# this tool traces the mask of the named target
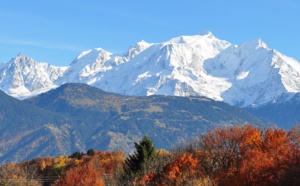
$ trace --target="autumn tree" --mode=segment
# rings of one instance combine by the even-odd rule
[[[53,158],[39,158],[16,164],[9,164],[0,166],[0,185],[38,185],[42,183],[38,180],[43,180],[43,185],[49,185],[59,178],[54,185],[174,185],[234,185],[246,185],[250,186],[259,185],[265,186],[270,185],[300,185],[300,126],[297,126],[288,132],[282,129],[275,128],[258,128],[251,125],[244,125],[221,128],[217,128],[187,142],[182,144],[171,151],[161,150],[156,150],[151,140],[145,136],[139,143],[134,143],[135,147],[135,152],[124,160],[124,152],[120,151],[109,152],[105,152],[93,150],[85,154],[79,152],[80,158],[75,154],[73,158],[65,156],[61,156]]]
[[[292,147],[291,141],[288,136],[286,131],[279,129],[272,129],[260,130],[253,128],[246,132],[240,143],[241,159],[239,162],[238,169],[229,169],[225,178],[219,182],[223,185],[281,185],[281,184],[286,185],[283,180],[286,173],[290,168],[289,162],[294,151]],[[287,185],[293,185],[292,183]]]
[[[134,185],[155,185],[159,183],[159,179],[160,181],[162,179],[162,175],[165,175],[165,167],[169,164],[175,161],[176,158],[178,158],[178,155],[175,155],[164,149],[160,149],[155,151],[155,157],[145,162],[144,166],[148,168],[147,169],[141,177],[138,177],[133,181]]]
[[[11,163],[8,164],[0,166],[0,185],[6,185],[15,186],[22,185],[33,186],[37,186],[42,185],[41,182],[40,178],[38,177],[37,170],[36,171],[35,167],[31,167],[27,165],[23,165]]]
[[[206,134],[199,136],[199,144],[197,150],[197,154],[199,163],[205,172],[204,172],[207,176],[214,177],[218,179],[223,179],[226,172],[230,169],[238,169],[239,164],[241,160],[241,152],[240,147],[245,134],[250,130],[251,130],[252,126],[248,125],[246,126],[237,126],[219,129],[217,127],[214,131],[210,131]]]
[[[124,153],[123,151],[103,152],[102,151],[96,152],[96,150],[94,156],[90,156],[86,155],[82,156],[83,164],[94,167],[97,171],[101,173],[103,181],[108,185],[119,185],[118,183],[119,177],[121,177],[123,169],[124,157]]]
[[[291,152],[289,153],[289,157],[287,162],[286,163],[288,168],[285,172],[281,181],[282,185],[284,184],[289,185],[300,185],[300,126],[298,122],[288,133],[288,137],[290,140]]]
[[[54,184],[54,186],[56,185],[59,186],[103,186],[105,185],[101,177],[101,173],[98,171],[92,166],[89,166],[85,165],[83,166],[75,167],[70,169],[66,172],[64,176],[60,177]]]
[[[175,161],[169,164],[165,167],[165,174],[163,177],[162,184],[165,185],[185,185],[191,180],[193,180],[193,178],[196,174],[198,166],[198,160],[194,158],[192,154],[184,153],[182,155],[178,157]]]

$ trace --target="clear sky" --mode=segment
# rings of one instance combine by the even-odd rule
[[[69,65],[78,54],[85,50],[99,47],[114,53],[123,53],[133,44],[142,40],[153,43],[166,41],[174,37],[185,35],[194,35],[206,31],[210,31],[217,37],[233,44],[239,44],[260,38],[271,48],[300,61],[300,0],[253,0],[249,1],[241,0],[155,0],[147,1],[125,0],[0,0],[0,62],[6,62],[20,53],[31,57],[39,62],[47,62],[57,66]]]

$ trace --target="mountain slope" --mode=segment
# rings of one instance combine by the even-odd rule
[[[158,96],[138,97],[124,96],[105,92],[96,88],[83,84],[65,84],[58,88],[24,101],[48,110],[52,112],[62,113],[72,118],[77,123],[73,126],[77,132],[78,143],[82,145],[82,149],[86,150],[90,148],[95,148],[105,150],[111,150],[120,149],[126,152],[132,148],[133,142],[139,140],[143,135],[147,135],[153,139],[157,148],[169,148],[177,142],[184,140],[218,126],[241,124],[249,122],[260,126],[269,125],[266,121],[261,120],[255,117],[244,110],[231,106],[227,104],[202,97],[188,97]]]
[[[3,64],[0,70],[0,89],[8,94],[18,98],[22,98],[30,96],[44,92],[48,90],[56,87],[55,82],[58,78],[62,77],[64,73],[67,68],[65,67],[55,67],[49,64],[36,62],[31,58],[20,54],[16,57],[10,60],[10,62]]]
[[[288,93],[292,93],[299,92],[300,88],[300,63],[292,59],[285,56],[274,50],[269,49],[266,44],[259,40],[257,40],[252,42],[246,43],[240,46],[232,46],[222,52],[216,57],[205,62],[205,68],[209,75],[220,78],[225,79],[230,85],[227,90],[222,92],[221,95],[224,101],[232,105],[236,105],[241,107],[258,106],[271,102],[279,98]]]
[[[133,46],[123,55],[115,55],[102,49],[96,49],[84,52],[77,57],[72,63],[64,76],[60,81],[61,83],[72,82],[78,82],[85,83],[97,87],[106,91],[129,95],[156,95],[158,94],[184,96],[193,95],[202,95],[198,93],[203,91],[205,95],[209,95],[207,90],[199,87],[200,83],[197,83],[198,79],[203,82],[199,77],[203,72],[203,61],[214,56],[230,45],[228,42],[217,39],[210,32],[206,35],[184,36],[172,39],[164,43],[150,44],[144,41],[140,42]]]
[[[174,95],[178,96],[201,95],[205,95],[201,91],[206,92],[205,96],[209,95],[207,90],[214,89],[210,87],[202,88],[201,85],[203,70],[202,68],[204,60],[215,56],[222,50],[230,45],[228,42],[219,40],[210,34],[202,36],[198,35],[194,36],[182,36],[163,43],[152,44],[128,62],[110,70],[97,74],[97,80],[89,84],[109,92],[113,92],[128,95],[137,95],[141,96],[148,95]],[[206,84],[210,86],[214,84]]]
[[[29,159],[40,156],[57,156],[71,153],[78,150],[85,151],[91,148],[102,150],[123,150],[128,153],[133,147],[133,142],[139,140],[142,136],[147,135],[153,139],[157,148],[162,148],[169,149],[172,145],[204,132],[217,126],[222,126],[240,124],[244,124],[250,122],[256,125],[262,126],[271,125],[268,122],[258,119],[244,110],[227,104],[202,97],[190,97],[156,96],[140,97],[124,96],[105,92],[99,89],[83,84],[65,84],[58,88],[29,99],[21,101],[7,95],[0,90],[0,162],[19,161]]]
[[[69,136],[65,129],[68,125],[68,119],[60,114],[55,114],[37,107],[27,104],[9,96],[0,91],[0,142],[0,162],[8,161],[12,161],[28,159],[38,156],[52,156],[65,153],[66,151],[70,151],[69,137]]]
[[[259,107],[249,108],[247,108],[248,111],[253,114],[259,117],[263,117],[277,124],[277,126],[283,128],[287,130],[289,130],[294,126],[300,122],[300,117],[299,113],[300,107],[300,94],[298,93],[297,93],[287,100],[286,96],[283,99],[272,102]],[[291,95],[286,95],[289,96]]]

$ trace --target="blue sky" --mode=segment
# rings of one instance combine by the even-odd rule
[[[99,47],[114,53],[121,53],[126,51],[130,45],[142,40],[149,42],[162,42],[181,35],[194,35],[206,31],[210,31],[217,37],[237,45],[260,38],[271,48],[300,61],[300,26],[299,22],[300,14],[300,2],[296,0],[253,0],[249,1],[237,0],[163,0],[140,1],[134,0],[83,0],[4,0],[0,0],[0,62],[8,61],[19,53],[29,56],[40,62],[48,62],[57,66],[68,65],[81,51]]]

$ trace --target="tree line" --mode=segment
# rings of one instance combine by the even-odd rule
[[[146,136],[142,138],[139,142],[134,143],[135,149],[133,154],[125,155],[123,151],[106,152],[98,151],[91,149],[86,153],[76,152],[69,156],[61,156],[53,158],[48,157],[44,158],[36,158],[32,160],[16,164],[12,163],[0,166],[0,185],[54,185],[70,186],[119,185],[204,185],[208,186],[221,185],[294,185],[300,185],[300,127],[297,126],[288,131],[276,128],[258,128],[251,125],[242,125],[223,128],[217,128],[181,144],[177,144],[172,150],[168,151],[163,149],[157,150],[151,139]]]

